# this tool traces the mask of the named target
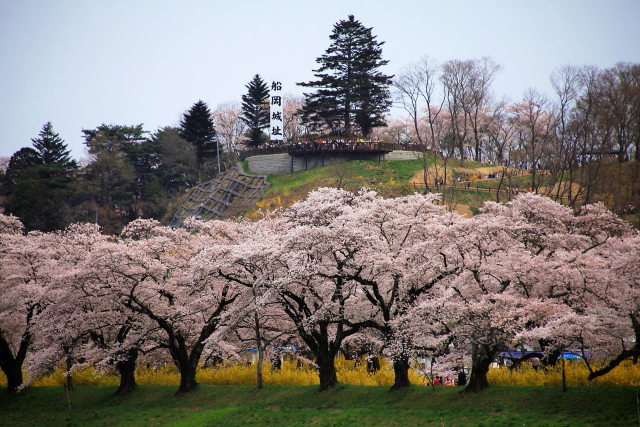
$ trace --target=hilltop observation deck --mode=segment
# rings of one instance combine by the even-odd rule
[[[243,157],[249,161],[251,170],[261,173],[283,173],[300,171],[328,165],[347,160],[372,160],[383,161],[385,155],[393,151],[394,144],[378,142],[362,138],[353,139],[337,138],[319,138],[278,145],[268,144],[262,147],[241,152]]]
[[[324,139],[317,139],[305,141],[299,141],[291,143],[274,145],[275,144],[267,144],[262,147],[243,151],[242,153],[244,158],[256,155],[286,153],[293,155],[326,154],[326,153],[351,155],[356,154],[365,154],[384,155],[394,150],[394,144],[378,142],[363,138],[353,139],[328,138]]]

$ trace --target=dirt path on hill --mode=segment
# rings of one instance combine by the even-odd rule
[[[447,167],[447,184],[454,184],[454,173],[472,175],[487,175],[493,173],[498,173],[502,171],[503,167],[501,166],[491,166],[475,168],[468,168],[452,166]],[[411,178],[410,183],[414,183],[424,185],[423,171],[419,171]],[[435,169],[432,165],[428,170],[428,185],[435,185]],[[438,166],[439,177],[441,177],[444,171],[444,167]]]
[[[547,191],[550,189],[547,187],[540,187],[537,194],[549,194],[553,196],[560,190],[560,193],[565,195],[565,198],[569,192],[569,188],[571,188],[571,193],[573,197],[583,188],[577,183],[561,182],[555,184],[551,189],[551,191]]]

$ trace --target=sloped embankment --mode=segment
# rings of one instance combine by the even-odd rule
[[[243,172],[238,166],[234,166],[216,177],[215,179],[199,185],[193,189],[187,199],[174,215],[170,223],[171,227],[181,227],[185,218],[194,217],[205,220],[230,218],[239,215],[254,205],[270,185],[265,176],[250,175]]]

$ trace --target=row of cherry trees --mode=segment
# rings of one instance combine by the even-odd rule
[[[172,361],[180,372],[179,393],[196,388],[196,368],[207,360],[238,358],[247,347],[258,348],[261,360],[273,344],[295,344],[309,350],[318,369],[321,391],[338,383],[333,360],[342,348],[365,345],[393,359],[396,389],[407,385],[411,358],[418,355],[435,358],[434,374],[447,375],[471,365],[470,391],[487,387],[487,370],[499,352],[525,344],[533,345],[551,364],[562,350],[581,351],[594,379],[624,360],[640,356],[640,234],[600,205],[585,206],[578,215],[547,198],[528,193],[505,205],[487,203],[477,217],[465,218],[436,204],[437,195],[414,195],[387,200],[366,189],[356,195],[339,189],[321,189],[289,208],[255,221],[188,222],[188,229],[170,229],[150,220],[135,220],[117,237],[104,235],[94,224],[76,224],[61,232],[24,234],[17,219],[0,215],[0,365],[8,380],[9,391],[16,391],[23,382],[22,369],[28,369],[27,383],[64,361],[67,370],[87,365],[118,370],[121,380],[118,394],[135,390],[134,370],[140,358]],[[605,360],[610,363],[603,367],[592,363]]]

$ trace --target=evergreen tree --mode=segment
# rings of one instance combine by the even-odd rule
[[[145,132],[142,124],[134,125],[123,125],[105,124],[103,123],[95,129],[82,129],[85,139],[84,143],[87,147],[90,155],[98,156],[104,153],[108,153],[116,155],[121,155],[127,152],[128,147],[141,143],[145,140],[144,136]]]
[[[249,144],[253,146],[257,146],[265,142],[267,136],[261,131],[268,126],[270,121],[268,102],[269,94],[269,90],[267,85],[257,73],[252,80],[245,86],[247,89],[247,94],[242,96],[242,110],[243,114],[241,120],[248,126]]]
[[[362,135],[367,136],[373,128],[385,125],[384,116],[391,105],[389,89],[393,76],[383,74],[379,69],[389,62],[381,58],[383,42],[378,42],[371,32],[372,28],[366,28],[350,14],[347,20],[342,20],[335,24],[330,38],[332,43],[323,56],[317,58],[316,62],[321,66],[314,71],[316,80],[297,84],[306,87],[319,88],[315,93],[305,94],[306,101],[302,111],[304,122],[314,128],[327,128],[331,132],[352,136],[354,123],[359,127]]]
[[[72,221],[70,201],[72,196],[74,173],[77,168],[76,162],[72,159],[64,141],[53,131],[50,121],[44,125],[37,138],[32,139],[34,148],[25,147],[14,154],[9,163],[6,179],[6,187],[3,191],[7,196],[6,212],[19,216],[26,230],[54,231],[65,227]]]
[[[44,165],[58,165],[64,170],[70,171],[77,168],[77,163],[71,157],[70,152],[67,148],[67,146],[57,133],[53,131],[51,121],[44,124],[37,138],[32,138],[33,147],[38,153],[41,160]]]
[[[102,124],[94,129],[83,129],[85,143],[92,158],[91,163],[84,168],[77,192],[77,210],[79,220],[97,222],[106,233],[118,233],[129,221],[141,217],[147,217],[147,201],[145,195],[147,186],[153,183],[152,170],[156,167],[157,157],[152,147],[147,146],[143,124],[131,125]]]
[[[191,143],[195,147],[199,182],[202,182],[202,166],[206,157],[212,157],[219,153],[217,145],[216,134],[212,117],[209,108],[203,101],[199,100],[184,115],[180,125],[180,136]]]
[[[37,151],[30,147],[23,147],[11,156],[5,176],[8,192],[11,192],[11,186],[15,185],[19,177],[28,170],[37,166],[42,165],[42,161],[40,156]]]
[[[167,197],[180,193],[196,184],[197,180],[197,172],[195,151],[193,146],[187,141],[180,136],[179,128],[166,127],[156,131],[151,137],[151,141],[157,146],[160,158],[160,165],[156,171]]]

